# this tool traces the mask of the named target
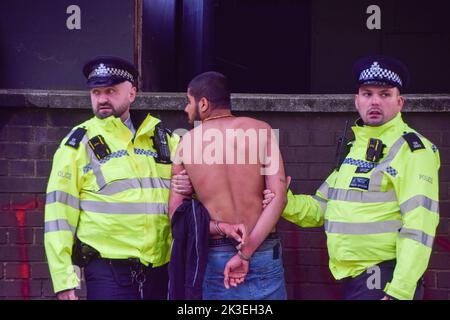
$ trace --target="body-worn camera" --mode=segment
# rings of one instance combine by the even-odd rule
[[[366,160],[372,162],[378,162],[383,156],[383,150],[385,146],[380,139],[370,138],[368,144],[366,154]]]
[[[96,157],[100,160],[101,160],[111,154],[111,151],[104,139],[101,135],[98,135],[89,140],[89,143],[88,141],[90,147],[93,151]]]

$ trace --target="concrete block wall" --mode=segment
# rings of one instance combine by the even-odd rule
[[[43,235],[45,190],[54,152],[59,142],[74,125],[91,117],[89,98],[85,92],[0,91],[0,109],[2,113],[0,120],[0,299],[54,299],[43,247]],[[234,95],[233,100],[237,115],[251,116],[268,122],[274,128],[280,129],[280,146],[284,159],[287,174],[293,177],[291,187],[295,193],[314,193],[333,168],[335,160],[335,144],[342,133],[344,121],[356,119],[351,95],[330,96]],[[450,96],[414,96],[408,97],[404,118],[409,124],[431,140],[439,147],[441,157],[440,184],[440,223],[429,268],[426,274],[426,299],[450,299]],[[282,237],[284,261],[289,299],[339,299],[340,287],[333,279],[328,269],[328,257],[326,249],[326,239],[321,228],[302,229],[284,220],[279,220],[278,229]],[[188,128],[184,108],[184,94],[141,94],[133,107],[140,112],[149,112],[161,118],[169,128]],[[86,294],[82,289],[81,296]]]

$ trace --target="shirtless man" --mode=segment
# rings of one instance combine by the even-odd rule
[[[215,72],[206,72],[194,78],[190,83],[187,91],[188,103],[185,109],[191,123],[200,120],[201,124],[185,134],[178,148],[172,169],[172,176],[186,170],[198,197],[208,211],[212,220],[210,228],[211,236],[209,245],[208,262],[203,283],[203,299],[286,299],[280,239],[275,232],[275,226],[286,203],[286,184],[283,163],[276,140],[268,123],[245,117],[236,117],[231,114],[230,93],[226,79],[222,74]],[[240,246],[238,251],[225,235],[229,235],[233,226],[243,225],[248,235]],[[172,215],[183,200],[183,195],[178,193],[171,187],[168,213]],[[262,208],[262,195],[265,187],[279,191],[267,207]]]

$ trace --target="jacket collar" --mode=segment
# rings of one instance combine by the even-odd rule
[[[355,139],[357,140],[361,139],[365,141],[370,138],[378,138],[387,135],[388,137],[392,136],[390,135],[398,137],[399,133],[401,134],[401,132],[407,130],[407,125],[403,120],[400,111],[395,117],[388,122],[380,126],[369,126],[363,124],[362,119],[358,119],[352,129],[355,135]]]
[[[97,126],[108,132],[111,132],[119,130],[125,130],[131,133],[130,131],[120,118],[112,116],[102,119],[95,117],[93,119],[95,126]],[[145,134],[154,129],[154,128],[161,120],[157,118],[153,117],[148,113],[146,117],[140,126],[136,130],[136,136],[138,135]]]
[[[161,120],[157,118],[153,117],[148,113],[146,117],[142,123],[137,130],[136,135],[146,134],[147,133],[153,131],[153,130],[157,124],[161,122]]]

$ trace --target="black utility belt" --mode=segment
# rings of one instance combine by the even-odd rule
[[[80,267],[84,267],[88,265],[92,260],[96,259],[101,260],[111,265],[126,265],[134,267],[146,267],[144,264],[142,264],[138,258],[113,259],[101,257],[100,252],[93,247],[81,241],[76,236],[72,252],[72,262]],[[151,264],[147,267],[151,268]]]
[[[233,238],[229,238],[224,236],[225,237],[217,238],[211,238],[208,240],[208,244],[210,247],[219,246],[223,246],[228,245],[235,246],[240,243],[238,242]],[[267,240],[273,240],[280,239],[279,235],[277,232],[273,232],[268,235],[264,241]]]
[[[152,265],[150,264],[147,266],[146,266],[140,262],[141,261],[137,258],[117,259],[104,258],[100,257],[96,257],[95,259],[98,259],[103,261],[106,262],[111,265],[124,266],[124,265],[132,267],[137,267],[141,266],[147,268],[152,268]]]

